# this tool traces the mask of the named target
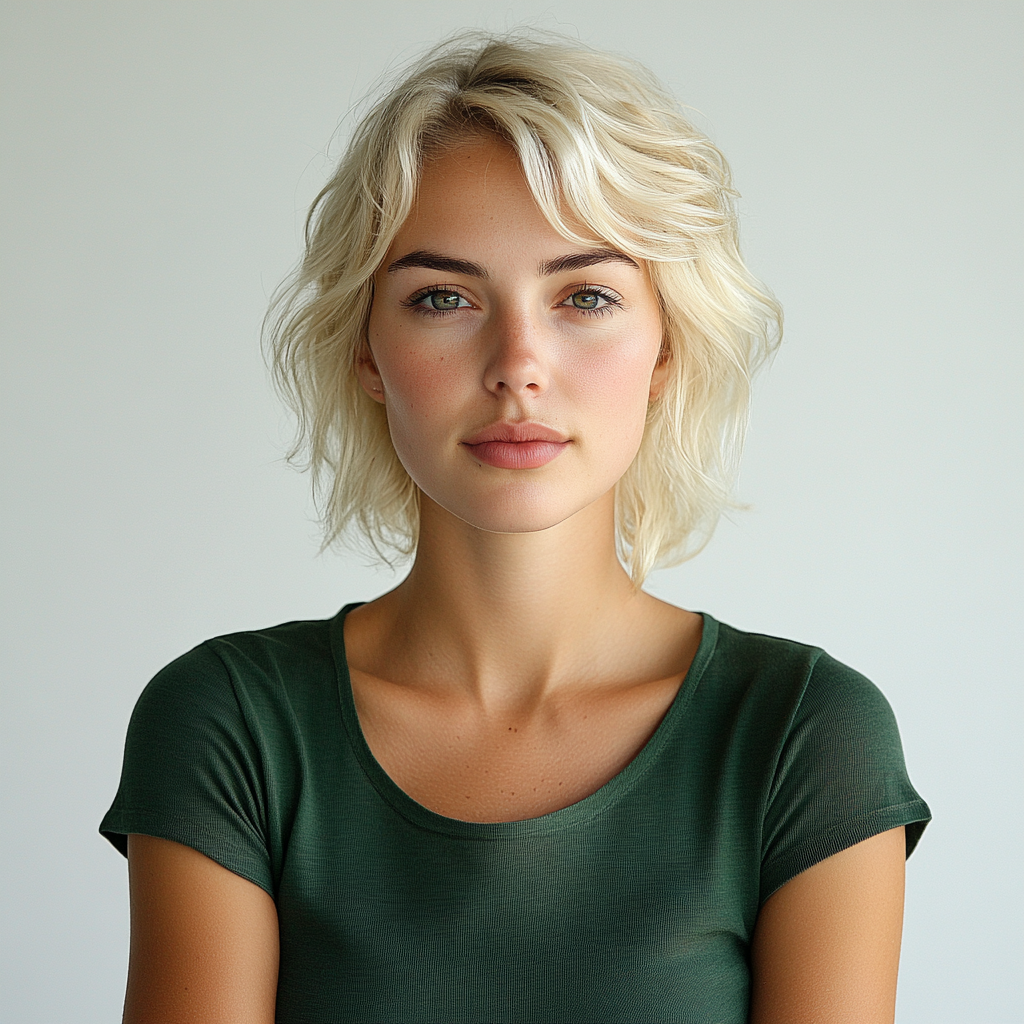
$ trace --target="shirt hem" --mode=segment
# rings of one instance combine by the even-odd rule
[[[272,897],[276,898],[273,886],[266,873],[253,866],[252,857],[237,849],[237,844],[226,842],[224,835],[214,833],[193,822],[179,819],[158,818],[143,812],[123,812],[107,815],[98,830],[123,856],[127,857],[127,835],[141,834],[176,842],[196,850],[232,872],[260,887]]]
[[[913,851],[925,826],[931,818],[931,812],[923,800],[917,799],[905,803],[872,811],[830,829],[793,850],[768,861],[762,869],[759,907],[763,905],[770,896],[794,877],[823,860],[862,841],[899,826],[920,826],[906,829],[906,857]]]

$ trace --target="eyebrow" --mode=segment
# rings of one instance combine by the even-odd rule
[[[422,268],[436,270],[442,272],[487,279],[488,275],[482,266],[472,262],[424,250],[417,250],[397,259],[388,266],[388,273],[410,268]]]
[[[388,273],[410,268],[432,269],[441,272],[485,279],[489,276],[486,270],[478,264],[442,254],[424,250],[416,250],[394,261],[387,268]],[[577,270],[607,262],[620,262],[639,269],[637,262],[625,254],[616,250],[604,248],[569,254],[541,263],[539,269],[543,277]]]
[[[588,267],[607,262],[622,262],[639,270],[639,266],[634,259],[617,250],[603,248],[570,254],[542,263],[540,268],[542,275],[546,276],[583,269]]]

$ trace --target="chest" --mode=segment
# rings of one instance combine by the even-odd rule
[[[352,687],[362,732],[374,757],[395,784],[418,803],[445,817],[481,822],[511,821],[539,817],[577,802],[604,786],[634,759],[658,727],[680,688],[678,677],[548,703],[527,714],[482,714],[478,708],[406,692],[353,670]]]
[[[749,985],[748,944],[757,904],[756,828],[732,814],[709,814],[692,781],[702,773],[686,751],[663,750],[654,764],[626,769],[629,785],[612,787],[548,820],[520,823],[463,824],[435,817],[401,797],[373,767],[342,760],[326,779],[306,785],[293,823],[277,895],[281,940],[279,1011],[282,1019],[340,1021],[479,1021],[746,1020]]]
[[[458,838],[381,822],[372,852],[352,846],[352,830],[339,838],[335,855],[317,862],[331,868],[297,885],[287,873],[278,896],[281,948],[278,1012],[282,1019],[340,1021],[590,1021],[745,1021],[748,1005],[747,931],[734,899],[707,901],[707,878],[722,877],[703,852],[652,842],[624,818],[619,827],[597,835],[585,827],[553,835]]]

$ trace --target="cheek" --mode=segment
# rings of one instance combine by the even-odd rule
[[[389,426],[396,450],[404,464],[411,470],[410,461],[416,461],[420,453],[436,449],[437,444],[445,439],[453,428],[452,414],[467,386],[466,373],[452,353],[410,343],[396,350],[384,345],[377,355],[377,363],[384,385]]]
[[[630,462],[642,439],[648,407],[652,369],[655,358],[646,345],[620,347],[603,353],[584,353],[568,367],[567,378],[581,410],[585,410],[593,438],[604,446],[621,449]]]

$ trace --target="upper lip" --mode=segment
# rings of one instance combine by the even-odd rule
[[[565,435],[543,424],[531,422],[497,422],[486,427],[463,442],[469,446],[489,442],[520,443],[541,441],[563,443],[569,440]]]

